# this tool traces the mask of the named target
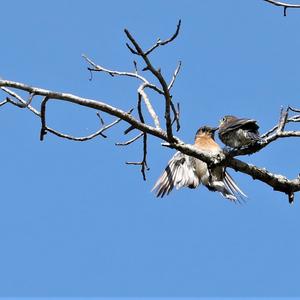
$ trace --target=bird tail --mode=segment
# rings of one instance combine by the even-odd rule
[[[223,179],[223,181],[227,189],[230,193],[231,195],[235,196],[236,200],[240,201],[239,200],[239,199],[244,200],[244,198],[247,198],[246,194],[241,190],[233,179],[229,174],[229,173],[225,171],[224,181]]]
[[[247,134],[249,139],[250,139],[254,142],[259,142],[263,140],[260,136],[258,132],[254,132],[248,131]]]
[[[206,186],[211,190],[220,192],[223,197],[232,201],[242,202],[239,200],[244,200],[244,197],[247,197],[237,185],[231,176],[225,171],[223,180],[215,180],[211,181],[209,186]]]

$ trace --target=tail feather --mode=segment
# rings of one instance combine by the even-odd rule
[[[224,182],[225,184],[232,193],[238,198],[242,200],[244,200],[244,198],[247,198],[246,194],[239,188],[231,176],[225,170]]]
[[[253,141],[257,142],[262,140],[258,132],[256,131],[248,131],[247,134],[249,139],[251,139]]]
[[[209,190],[214,191],[218,191],[223,197],[232,201],[236,201],[237,199],[237,198],[233,192],[229,189],[225,182],[220,180],[220,181],[215,180],[208,186],[207,186]]]

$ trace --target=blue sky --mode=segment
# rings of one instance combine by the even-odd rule
[[[144,183],[137,167],[124,165],[125,160],[138,160],[141,155],[141,143],[125,148],[116,148],[113,143],[127,139],[122,134],[127,125],[123,122],[109,132],[106,140],[100,138],[84,143],[69,142],[48,134],[43,142],[39,141],[40,120],[30,113],[7,105],[0,109],[1,158],[0,229],[0,296],[88,297],[231,297],[300,296],[300,217],[299,194],[291,207],[284,195],[244,175],[229,171],[249,197],[245,205],[235,205],[202,187],[196,190],[182,189],[159,201],[149,192],[174,151],[161,147],[159,139],[149,138],[149,178]],[[6,1],[1,4],[1,42],[0,76],[6,79],[104,101],[128,111],[136,102],[136,90],[139,83],[132,79],[112,78],[104,74],[94,74],[94,80],[90,82],[85,62],[80,56],[84,53],[105,67],[122,70],[133,70],[133,58],[126,47],[123,29],[127,28],[145,48],[174,32],[178,19],[182,19],[182,30],[177,40],[151,56],[153,63],[162,68],[165,77],[170,79],[179,59],[183,65],[173,90],[174,99],[180,101],[182,129],[177,136],[190,144],[197,128],[205,124],[214,126],[223,115],[230,114],[257,119],[263,133],[277,122],[281,105],[299,107],[300,85],[299,39],[300,11],[290,9],[284,18],[281,10],[260,0],[246,1],[74,1]],[[276,142],[257,154],[242,159],[293,179],[300,172],[299,139],[289,139]],[[95,111],[68,104],[51,102],[47,117],[50,126],[67,133],[81,135],[92,133],[99,126]],[[154,105],[162,108],[162,99],[150,94]],[[113,119],[103,115],[107,122]]]

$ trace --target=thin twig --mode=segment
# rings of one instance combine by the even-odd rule
[[[138,134],[138,135],[131,139],[125,142],[123,142],[115,143],[116,146],[126,146],[131,144],[137,140],[141,137],[142,137],[144,133],[142,132]]]
[[[157,128],[161,128],[158,115],[156,113],[152,105],[148,96],[145,91],[145,87],[146,89],[148,86],[148,84],[143,83],[138,89],[138,95],[139,93],[142,97],[149,113],[153,120],[156,127]]]
[[[168,84],[168,88],[170,91],[173,86],[175,82],[177,76],[180,70],[181,66],[181,61],[179,61],[178,65],[174,72],[173,76],[169,85]]]
[[[300,4],[292,4],[284,2],[277,1],[273,0],[264,0],[264,1],[272,4],[278,6],[290,8],[300,8]]]
[[[39,112],[34,108],[30,105],[35,95],[35,93],[31,92],[27,101],[26,101],[19,95],[6,87],[1,87],[1,90],[18,100],[20,102],[16,102],[9,98],[9,96],[6,100],[6,104],[8,102],[20,108],[27,108],[35,114],[35,115],[40,116],[40,112]],[[5,103],[1,104],[4,105]]]
[[[59,137],[67,139],[74,141],[78,141],[81,142],[85,141],[90,140],[100,135],[105,138],[108,137],[102,133],[107,130],[113,126],[119,123],[123,119],[119,118],[117,119],[111,123],[103,127],[94,133],[90,135],[81,137],[77,137],[65,134],[53,129],[46,126],[46,130]]]
[[[159,39],[157,40],[156,44],[155,44],[148,50],[145,53],[146,57],[148,55],[154,50],[160,46],[163,46],[171,42],[178,36],[180,29],[181,24],[181,20],[179,20],[177,26],[175,33],[168,39],[167,39],[163,41]],[[139,52],[138,50],[137,52]]]
[[[294,112],[300,113],[300,109],[297,109],[290,106],[288,106],[288,110],[290,110]]]
[[[278,123],[277,133],[281,133],[284,129],[287,122],[288,114],[288,109],[286,110],[283,109],[283,106],[281,109],[279,122]]]
[[[127,29],[124,30],[124,31],[126,35],[135,48],[137,53],[141,56],[146,64],[148,70],[157,78],[160,83],[162,87],[165,100],[165,111],[166,129],[168,137],[168,138],[171,142],[173,140],[172,123],[170,115],[171,97],[168,87],[168,86],[165,80],[160,71],[161,70],[156,70],[152,65],[149,59],[142,49]]]
[[[107,73],[112,76],[124,76],[137,78],[146,83],[150,83],[144,77],[136,73],[128,72],[118,71],[107,69],[99,65],[94,62],[84,54],[82,56],[93,68],[88,67],[88,70],[98,72],[102,72]]]
[[[260,136],[263,138],[265,138],[271,135],[273,132],[278,130],[278,128],[279,124],[276,125],[269,130]],[[297,116],[293,116],[289,118],[287,116],[286,123],[286,124],[292,122],[300,122],[300,115],[295,115]],[[295,109],[288,108],[288,110],[296,111],[297,113],[297,110]],[[299,111],[300,113],[300,110]]]
[[[142,133],[143,139],[143,157],[142,161],[138,162],[126,162],[127,165],[137,165],[141,166],[141,172],[144,180],[146,181],[146,171],[150,170],[147,164],[147,135],[146,133]]]
[[[0,107],[6,104],[6,103],[10,103],[9,102],[7,99],[7,98],[1,102],[0,103]]]
[[[143,179],[146,180],[146,170],[150,170],[149,169],[147,165],[147,135],[145,132],[143,135],[143,158],[141,162],[141,172],[143,176]],[[139,93],[138,98],[138,107],[137,105],[139,117],[141,122],[144,123],[145,123],[145,121],[142,112],[142,108],[141,103],[142,97]]]
[[[45,136],[47,132],[46,125],[46,104],[49,99],[49,97],[45,96],[41,103],[41,124],[40,137],[40,141],[43,141],[44,137]]]
[[[174,116],[172,123],[172,126],[176,121],[176,131],[178,132],[180,129],[180,106],[178,102],[177,105],[177,111],[174,105],[173,101],[171,101],[171,106]]]
[[[272,128],[261,136],[262,140],[260,142],[241,149],[234,149],[229,152],[229,155],[234,156],[252,154],[259,151],[264,148],[269,144],[280,138],[295,137],[300,137],[300,131],[285,131],[285,126],[290,122],[300,122],[300,115],[293,116],[289,118],[288,114],[289,110],[296,112],[300,110],[289,107],[286,109],[281,108],[280,113],[280,117],[277,125]]]
[[[142,163],[143,162],[142,166],[141,171],[142,172],[144,181],[146,181],[146,171],[148,171],[151,169],[148,167],[147,160],[147,139],[148,137],[146,133],[144,133],[143,136],[143,159]]]
[[[135,72],[136,73],[138,73],[137,62],[135,60],[133,61]]]
[[[146,171],[150,170],[149,169],[147,163],[147,133],[143,132],[142,134],[143,138],[143,156],[142,161],[136,162],[126,162],[127,165],[137,165],[141,166],[141,171],[143,178],[143,180],[146,180]],[[145,123],[143,115],[141,106],[142,98],[141,94],[138,94],[138,106],[137,104],[138,112],[141,123]],[[136,138],[135,139],[136,141]]]
[[[98,117],[102,125],[106,124],[105,123],[99,112],[96,113],[96,114]]]
[[[143,158],[141,164],[141,172],[143,176],[143,179],[145,182],[146,178],[146,171],[150,170],[149,169],[147,163],[147,133],[143,133]],[[138,98],[138,112],[140,120],[142,123],[146,123],[145,122],[142,112],[141,101],[141,95],[139,95]]]
[[[292,4],[278,1],[272,0],[264,0],[264,1],[274,5],[277,6],[283,7],[284,11],[284,16],[288,15],[287,14],[287,8],[300,8],[300,4]]]
[[[145,84],[146,84],[148,88],[152,89],[158,93],[160,94],[164,94],[164,92],[155,85],[150,83],[146,78],[138,74],[137,71],[133,73],[131,72],[118,71],[114,70],[107,69],[99,65],[98,65],[85,55],[82,55],[82,56],[89,64],[93,66],[93,68],[88,67],[88,70],[92,72],[103,72],[108,74],[112,76],[120,76],[131,77],[136,78],[140,80]]]

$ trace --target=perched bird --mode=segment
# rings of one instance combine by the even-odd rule
[[[201,183],[204,185],[211,191],[217,191],[221,193],[223,197],[233,201],[238,200],[238,197],[246,196],[240,189],[229,174],[225,170],[224,166],[219,166],[208,168],[207,164],[200,160],[182,153],[180,152],[176,152],[169,162],[167,166],[162,174],[155,184],[152,190],[156,192],[156,197],[163,197],[171,192],[175,186],[176,190],[182,187],[197,188]],[[219,128],[213,128],[205,126],[198,129],[195,138],[194,146],[201,150],[213,155],[218,155],[223,151],[220,147],[214,140],[214,133]]]
[[[242,118],[238,118],[232,115],[228,115],[223,117],[220,121],[219,130],[219,137],[222,142],[226,145],[232,148],[239,148],[257,143],[261,140],[258,130],[259,127],[256,120],[252,119]]]

